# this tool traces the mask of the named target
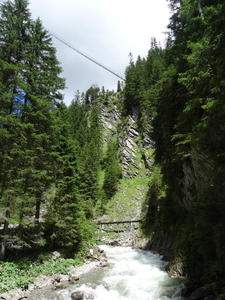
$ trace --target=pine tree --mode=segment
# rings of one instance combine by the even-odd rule
[[[40,206],[44,190],[48,187],[53,178],[53,174],[49,160],[50,154],[53,150],[52,141],[54,122],[53,112],[56,108],[56,100],[63,98],[59,91],[64,88],[64,80],[59,77],[61,70],[55,54],[55,50],[52,46],[51,39],[39,20],[31,21],[27,0],[17,0],[13,2],[9,1],[1,5],[0,35],[1,39],[0,46],[0,62],[3,67],[1,71],[1,88],[3,92],[1,106],[1,129],[2,134],[1,145],[1,156],[2,166],[0,178],[1,182],[1,202],[6,211],[4,233],[1,255],[2,260],[5,255],[5,238],[7,234],[7,227],[10,220],[9,211],[14,214],[14,218],[18,219],[20,230],[24,226],[23,221],[24,216],[28,214],[27,207],[32,208],[35,202],[36,207],[35,212],[30,209],[29,213],[32,217],[35,213],[36,224],[39,224]],[[11,247],[19,247],[20,242],[16,241]],[[28,199],[34,202],[28,205]],[[7,149],[4,144],[7,139]]]
[[[224,264],[222,258],[224,251],[224,230],[222,230],[225,220],[223,215],[224,175],[223,169],[224,161],[224,114],[225,110],[224,103],[224,90],[221,83],[224,82],[224,62],[222,53],[224,48],[224,20],[222,13],[225,4],[221,1],[170,1],[173,12],[169,26],[170,32],[167,48],[165,52],[165,70],[158,85],[160,87],[157,104],[157,114],[154,120],[154,136],[156,143],[156,160],[162,168],[163,180],[168,186],[165,197],[161,204],[159,218],[161,229],[174,228],[176,251],[184,254],[186,267],[189,273],[204,281],[210,278],[214,280],[224,276]],[[194,185],[190,188],[192,196],[185,194],[183,184],[187,178],[185,167],[192,171],[188,176],[196,179],[201,187]],[[216,247],[208,247],[209,243],[215,241]],[[210,163],[211,169],[209,170],[204,166]],[[206,275],[205,277],[201,275],[202,269]]]
[[[52,164],[54,164],[55,176],[54,188],[55,190],[54,196],[49,204],[45,218],[49,228],[49,244],[52,248],[55,246],[65,247],[70,255],[72,251],[76,250],[82,240],[89,240],[92,233],[91,225],[86,218],[79,188],[80,184],[80,180],[78,167],[79,155],[79,151],[77,151],[77,141],[73,140],[68,116],[69,110],[64,104],[60,104],[57,111],[55,113],[55,117],[58,121],[57,128],[57,139],[55,156],[52,157]]]
[[[94,100],[96,100],[100,93],[100,89],[97,85],[93,85],[86,91],[85,96],[85,101],[87,105],[88,105],[94,102]]]
[[[120,81],[118,81],[117,84],[117,93],[118,93],[122,90]]]
[[[118,188],[119,180],[120,179],[122,175],[122,171],[119,162],[118,154],[117,145],[116,141],[112,139],[108,142],[106,156],[104,164],[105,166],[105,174],[103,188],[105,194],[107,198],[108,199],[109,199],[114,196]]]
[[[1,74],[1,91],[2,91],[0,108],[1,108],[0,116],[1,126],[1,173],[0,177],[1,185],[1,205],[5,212],[3,236],[1,246],[1,261],[5,256],[5,250],[8,233],[8,226],[10,222],[12,213],[15,209],[16,205],[15,201],[17,193],[21,193],[20,189],[21,181],[19,170],[21,163],[20,157],[24,158],[23,152],[23,148],[26,144],[24,140],[24,128],[21,126],[19,116],[15,112],[19,111],[16,106],[17,106],[16,96],[21,83],[21,69],[20,65],[21,61],[22,53],[27,42],[27,35],[25,30],[26,26],[29,26],[30,19],[30,15],[26,7],[27,2],[17,1],[12,5],[9,1],[1,5],[0,34],[0,52]],[[15,239],[14,239],[11,246],[14,245]]]
[[[138,76],[141,74],[138,74],[141,69],[141,65],[142,65],[140,56],[139,55],[138,62],[139,68],[136,68],[136,66],[132,59],[130,60],[130,64],[126,69],[125,74],[126,84],[124,90],[124,106],[125,112],[129,113],[132,107],[132,106],[136,106],[139,105],[140,101],[140,94],[141,82],[142,78]]]
[[[80,174],[81,182],[81,186],[82,200],[86,209],[86,214],[89,218],[93,216],[93,209],[96,201],[98,188],[98,172],[100,167],[100,163],[102,143],[102,126],[100,120],[100,113],[98,104],[95,100],[90,108],[87,117],[88,122],[86,130],[86,142],[84,145],[80,154],[81,156]]]

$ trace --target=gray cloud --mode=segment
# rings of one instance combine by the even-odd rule
[[[150,46],[151,37],[156,37],[163,45],[165,37],[163,33],[169,21],[169,11],[166,0],[141,0],[137,1],[123,0],[39,0],[30,0],[30,9],[34,20],[38,17],[42,20],[44,27],[61,37],[75,47],[107,67],[123,78],[125,69],[129,63],[129,59],[128,55],[131,51],[135,60],[137,55],[146,56]],[[66,78],[66,84],[68,88],[64,92],[65,96],[64,101],[68,106],[71,101],[76,91],[84,92],[93,84],[97,84],[100,88],[103,86],[107,89],[116,91],[118,78],[74,51],[57,40],[53,38],[54,45],[57,50],[57,56],[62,65],[64,71],[62,76]]]

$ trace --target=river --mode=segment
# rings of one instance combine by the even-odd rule
[[[160,299],[165,300],[169,299],[178,300],[183,299],[180,295],[182,285],[181,280],[170,278],[164,270],[165,268],[166,262],[161,260],[160,256],[149,251],[137,250],[127,247],[115,247],[103,245],[99,247],[105,251],[108,259],[109,267],[101,270],[97,269],[82,277],[79,285],[70,285],[68,284],[66,289],[53,291],[50,289],[44,294],[37,296],[42,299],[58,299],[71,300],[71,293],[78,291],[87,293],[93,295],[95,300],[131,300],[156,300]]]

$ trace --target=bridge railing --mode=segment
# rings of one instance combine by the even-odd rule
[[[115,221],[103,222],[99,221],[98,224],[101,225],[105,225],[118,224],[133,223],[139,223],[143,221],[141,220],[129,220],[125,221]]]

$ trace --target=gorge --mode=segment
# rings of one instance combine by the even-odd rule
[[[70,265],[79,265],[97,240],[107,243],[107,238],[121,245],[128,240],[127,245],[156,252],[169,262],[166,268],[171,276],[185,277],[187,281],[182,295],[193,300],[223,300],[225,292],[225,216],[224,212],[225,178],[225,129],[224,74],[225,64],[224,55],[225,39],[224,16],[225,4],[223,0],[213,1],[169,0],[171,15],[165,47],[161,46],[155,38],[151,38],[150,49],[145,57],[134,60],[133,55],[129,54],[130,61],[125,71],[125,83],[118,82],[117,91],[109,91],[94,84],[84,93],[76,92],[69,108],[64,104],[62,91],[65,87],[65,79],[61,77],[62,70],[48,32],[43,26],[40,19],[32,20],[27,0],[12,0],[0,5],[0,152],[0,292],[4,293],[16,287],[24,289],[40,274],[51,276],[53,272],[66,274]],[[122,239],[115,228],[103,229],[97,239],[98,222],[122,221],[142,219],[140,230],[130,230],[127,226]],[[52,259],[52,253],[59,250],[62,256],[56,260]]]
[[[85,275],[80,277],[80,281],[76,284],[63,283],[65,287],[59,290],[53,290],[51,285],[47,288],[33,292],[28,298],[29,300],[44,299],[62,299],[66,300],[75,299],[94,299],[98,300],[105,299],[138,299],[145,300],[150,299],[154,300],[161,299],[171,299],[182,300],[181,293],[183,285],[182,280],[174,279],[170,278],[164,270],[166,263],[159,258],[161,257],[148,251],[134,250],[129,247],[115,247],[103,245],[99,247],[106,253],[108,259],[107,266],[101,269],[96,268]]]

